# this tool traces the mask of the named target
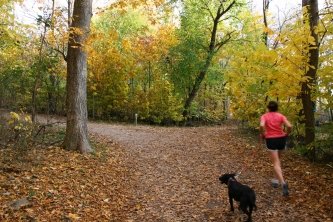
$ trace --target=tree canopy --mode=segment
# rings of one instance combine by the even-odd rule
[[[333,116],[332,87],[332,3],[328,0],[318,12],[318,24],[312,25],[309,21],[311,11],[308,7],[292,9],[284,21],[276,20],[268,4],[264,7],[265,13],[253,11],[248,3],[242,0],[212,1],[201,0],[165,1],[129,1],[119,1],[94,9],[89,35],[85,48],[87,55],[87,106],[89,118],[122,121],[133,121],[136,113],[141,121],[159,124],[175,124],[186,120],[190,122],[215,123],[231,118],[242,120],[255,129],[258,125],[258,119],[265,111],[265,104],[270,100],[277,100],[280,104],[280,111],[288,117],[297,128],[292,134],[299,137],[304,136],[309,126],[304,124],[312,115],[316,123],[332,123]],[[67,112],[65,101],[67,42],[71,32],[69,26],[73,21],[68,19],[72,9],[65,5],[58,6],[41,3],[41,11],[37,12],[34,24],[25,25],[15,20],[15,1],[1,1],[0,50],[0,85],[0,106],[17,110],[23,107],[30,111],[36,106],[36,112],[63,114]],[[314,66],[312,62],[313,49],[318,49],[318,65]],[[304,107],[304,95],[308,96],[313,105]],[[35,105],[31,105],[31,99],[34,92],[36,96]],[[310,108],[314,114],[306,114]],[[315,72],[315,76],[309,75],[310,71]],[[307,86],[310,91],[303,91]]]

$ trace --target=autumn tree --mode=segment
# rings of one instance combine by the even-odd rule
[[[196,97],[202,83],[206,76],[215,55],[219,50],[233,38],[233,34],[236,30],[232,25],[232,19],[237,13],[241,5],[239,1],[234,0],[232,1],[195,1],[182,1],[183,5],[183,11],[181,14],[181,21],[180,34],[181,42],[180,48],[187,49],[183,51],[183,54],[179,54],[175,59],[177,59],[184,64],[184,60],[192,55],[192,59],[187,60],[187,67],[183,66],[183,69],[189,69],[183,73],[189,73],[189,70],[193,72],[179,82],[187,82],[185,87],[187,91],[187,94],[184,106],[183,116],[187,117],[193,102]],[[184,74],[178,73],[179,76]]]
[[[101,13],[93,19],[92,32],[90,36],[89,70],[88,85],[88,102],[90,114],[94,115],[97,114],[99,118],[111,120],[126,120],[134,118],[134,113],[138,114],[140,119],[147,121],[158,123],[166,119],[171,120],[179,119],[179,109],[180,100],[173,94],[174,88],[168,74],[168,56],[170,47],[175,43],[174,29],[173,25],[151,22],[152,18],[148,18],[146,14],[147,6],[138,6],[135,8],[128,6],[123,8],[114,6],[111,10],[107,10]]]
[[[13,51],[16,52],[16,46],[10,54],[9,52],[11,47],[15,46],[14,42],[16,35],[16,33],[11,26],[11,24],[14,24],[14,15],[13,11],[14,5],[9,1],[0,1],[0,11],[1,15],[0,22],[1,23],[0,28],[0,59],[1,63],[0,78],[0,107],[4,107],[2,106],[7,105],[7,101],[13,100],[10,98],[15,95],[10,95],[11,89],[10,91],[12,80],[12,75],[8,72],[11,70],[10,63],[13,63],[14,57],[17,55],[13,54]],[[16,73],[12,69],[12,74]]]
[[[244,22],[242,31],[247,34],[239,41],[226,48],[226,52],[230,58],[229,68],[227,73],[228,79],[228,87],[232,97],[232,111],[235,117],[247,121],[250,126],[254,128],[258,126],[257,122],[259,117],[265,110],[265,103],[269,100],[277,100],[281,103],[280,111],[288,116],[291,121],[297,124],[299,120],[298,115],[300,108],[300,101],[296,99],[301,90],[300,83],[307,78],[303,76],[304,70],[308,69],[307,60],[307,53],[309,49],[309,44],[312,40],[308,31],[304,28],[302,19],[292,20],[289,24],[285,24],[284,28],[275,32],[259,22],[263,20],[259,17],[245,15],[245,17],[241,17]],[[269,31],[274,38],[272,42],[277,43],[278,47],[275,44],[267,47],[266,41],[262,36],[263,29]],[[304,133],[295,125],[295,130],[298,135],[302,135]]]
[[[314,116],[314,102],[320,98],[327,104],[330,99],[322,97],[322,92],[327,92],[330,87],[327,81],[330,77],[322,71],[328,71],[329,69],[329,44],[325,44],[325,51],[323,51],[321,58],[321,67],[310,63],[313,50],[319,47],[317,40],[313,36],[313,31],[321,36],[319,40],[329,42],[330,37],[324,38],[323,33],[329,33],[330,28],[329,21],[329,13],[326,12],[318,26],[314,26],[314,30],[310,28],[309,15],[297,17],[297,12],[294,12],[295,18],[287,23],[280,29],[274,31],[270,30],[272,34],[274,44],[267,51],[257,44],[251,46],[249,39],[244,45],[249,45],[245,48],[239,44],[230,54],[234,56],[231,62],[232,69],[229,73],[233,83],[230,88],[236,97],[236,102],[233,100],[233,107],[236,114],[250,121],[250,125],[256,127],[256,120],[264,110],[259,111],[267,99],[279,100],[281,104],[281,112],[285,113],[295,126],[294,134],[307,137],[309,130],[309,122],[305,126],[298,124],[307,121],[305,117],[299,118],[300,111],[304,110],[304,99],[299,95],[306,96],[310,96],[311,104],[309,108],[312,113],[310,116]],[[320,69],[320,79],[325,81],[317,81],[317,77],[311,77],[307,74],[315,69]],[[305,86],[311,91],[304,93]],[[238,50],[242,51],[238,59]],[[246,31],[248,38],[251,32]],[[247,107],[249,99],[251,106]],[[311,122],[312,126],[314,131],[314,122]],[[257,100],[251,98],[253,94]],[[252,49],[256,49],[250,55]],[[324,104],[320,106],[323,108]]]
[[[309,53],[309,61],[308,61],[310,68],[307,70],[305,70],[305,76],[308,77],[306,81],[302,82],[302,86],[301,95],[302,101],[305,120],[305,143],[308,145],[314,142],[315,138],[315,125],[314,116],[315,104],[313,96],[313,90],[315,86],[317,77],[316,78],[316,73],[318,68],[319,50],[318,34],[316,28],[318,25],[318,0],[302,0],[302,5],[305,11],[304,17],[309,18],[304,21],[308,24],[308,26],[311,31],[311,35],[315,41],[311,42]],[[312,152],[315,152],[314,148]]]
[[[134,46],[137,41],[138,34],[144,34],[146,19],[138,10],[127,8],[123,9],[119,8],[114,8],[100,13],[94,17],[92,27],[92,33],[90,37],[88,65],[89,65],[88,87],[88,108],[94,118],[96,114],[99,118],[108,119],[124,118],[127,114],[131,106],[129,102],[129,81],[133,80],[134,72],[137,68],[136,59],[138,53]]]
[[[70,29],[70,34],[68,43],[67,64],[67,97],[66,101],[67,113],[67,119],[66,136],[64,140],[64,145],[69,149],[78,150],[85,154],[92,152],[88,139],[87,124],[87,105],[86,101],[87,95],[86,91],[87,71],[87,52],[85,51],[85,47],[88,35],[92,13],[92,0],[76,0],[74,3],[74,7],[72,19],[73,19]]]
[[[27,24],[23,24],[15,19],[15,7],[16,1],[1,1],[0,6],[0,11],[1,15],[0,22],[0,64],[1,62],[0,71],[0,107],[10,108],[14,110],[18,110],[21,108],[31,107],[31,88],[33,76],[32,69],[35,57],[37,53],[35,45],[33,42],[35,38],[34,30]]]
[[[326,1],[325,7],[319,12],[320,20],[318,27],[318,33],[320,41],[320,54],[318,67],[317,78],[318,90],[314,91],[317,98],[317,103],[316,107],[318,112],[323,111],[327,113],[328,119],[332,124],[333,120],[333,108],[332,91],[333,93],[332,77],[331,73],[333,72],[333,54],[331,53],[333,49],[333,27],[332,23],[333,15],[333,2]]]

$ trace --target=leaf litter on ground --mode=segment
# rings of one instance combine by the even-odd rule
[[[219,183],[218,178],[223,173],[238,173],[259,145],[259,150],[249,165],[239,177],[240,182],[253,188],[256,192],[258,210],[253,213],[253,221],[332,221],[333,215],[332,168],[319,164],[312,163],[291,150],[287,150],[282,161],[284,175],[289,184],[291,195],[286,198],[282,196],[282,190],[272,188],[270,181],[272,174],[272,166],[264,148],[255,138],[242,136],[235,125],[230,124],[216,127],[202,127],[182,128],[170,127],[113,125],[98,123],[89,123],[89,131],[98,147],[95,153],[86,157],[72,151],[67,151],[55,146],[29,150],[21,159],[21,162],[13,161],[14,153],[8,149],[1,149],[0,182],[0,220],[9,221],[27,220],[32,221],[183,221],[245,221],[246,215],[238,211],[231,212],[227,195],[227,187]],[[14,209],[12,203],[23,199],[29,202]]]

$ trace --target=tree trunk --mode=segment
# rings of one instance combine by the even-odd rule
[[[54,92],[56,88],[56,79],[55,74],[52,73],[49,75],[50,85],[49,89],[50,88],[48,92],[48,107],[47,112],[48,115],[52,114],[56,114],[57,107],[56,106],[55,100],[55,96]]]
[[[269,7],[269,3],[270,5],[271,0],[263,0],[263,16],[265,28],[268,28],[267,14]],[[263,38],[266,46],[268,47],[268,33],[266,30],[263,34]]]
[[[67,111],[67,122],[66,135],[64,143],[67,149],[75,150],[79,151],[85,155],[93,151],[89,145],[87,127],[87,123],[88,119],[87,114],[87,102],[86,104],[87,96],[86,86],[87,76],[87,54],[84,48],[88,35],[92,13],[92,0],[75,0],[74,4],[73,17],[68,45],[67,64],[67,87],[66,85],[67,93],[66,103]],[[81,34],[75,32],[75,29],[80,29]]]
[[[41,77],[43,58],[42,59],[43,53],[43,46],[45,41],[45,37],[47,29],[46,26],[47,21],[46,19],[44,26],[44,31],[41,35],[41,44],[39,50],[39,57],[37,69],[37,73],[35,79],[34,86],[32,94],[32,102],[31,119],[34,124],[36,121],[36,116],[37,98],[37,93],[39,82]]]
[[[204,70],[200,72],[199,76],[197,77],[194,85],[193,86],[192,90],[191,90],[185,103],[183,114],[183,117],[187,117],[189,113],[188,111],[197,94],[198,90],[199,92],[200,85],[205,77],[206,74],[210,65],[212,58],[208,58],[206,62],[206,64]]]
[[[309,20],[310,24],[311,34],[315,40],[315,45],[311,45],[311,48],[309,52],[310,59],[309,60],[309,65],[313,67],[308,70],[304,75],[310,77],[308,80],[302,83],[302,90],[301,94],[302,102],[305,118],[305,141],[306,145],[313,143],[315,139],[315,123],[314,116],[315,102],[313,101],[312,94],[313,91],[311,87],[314,87],[316,82],[316,75],[318,64],[319,51],[318,36],[314,31],[314,27],[318,25],[318,0],[302,0],[302,7],[308,7],[308,12],[310,15]],[[315,150],[313,147],[312,152],[312,157],[315,157]]]

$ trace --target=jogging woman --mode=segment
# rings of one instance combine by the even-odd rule
[[[277,112],[278,108],[278,104],[274,101],[270,101],[267,106],[268,110],[266,114],[262,115],[260,119],[260,129],[261,139],[266,141],[266,147],[271,161],[272,161],[274,169],[274,178],[272,181],[274,187],[279,187],[279,183],[282,185],[283,195],[288,196],[289,194],[288,185],[284,180],[282,172],[280,159],[283,151],[286,147],[286,140],[291,131],[292,126],[291,125],[285,116]],[[286,127],[286,132],[284,132],[282,128],[283,123]]]

